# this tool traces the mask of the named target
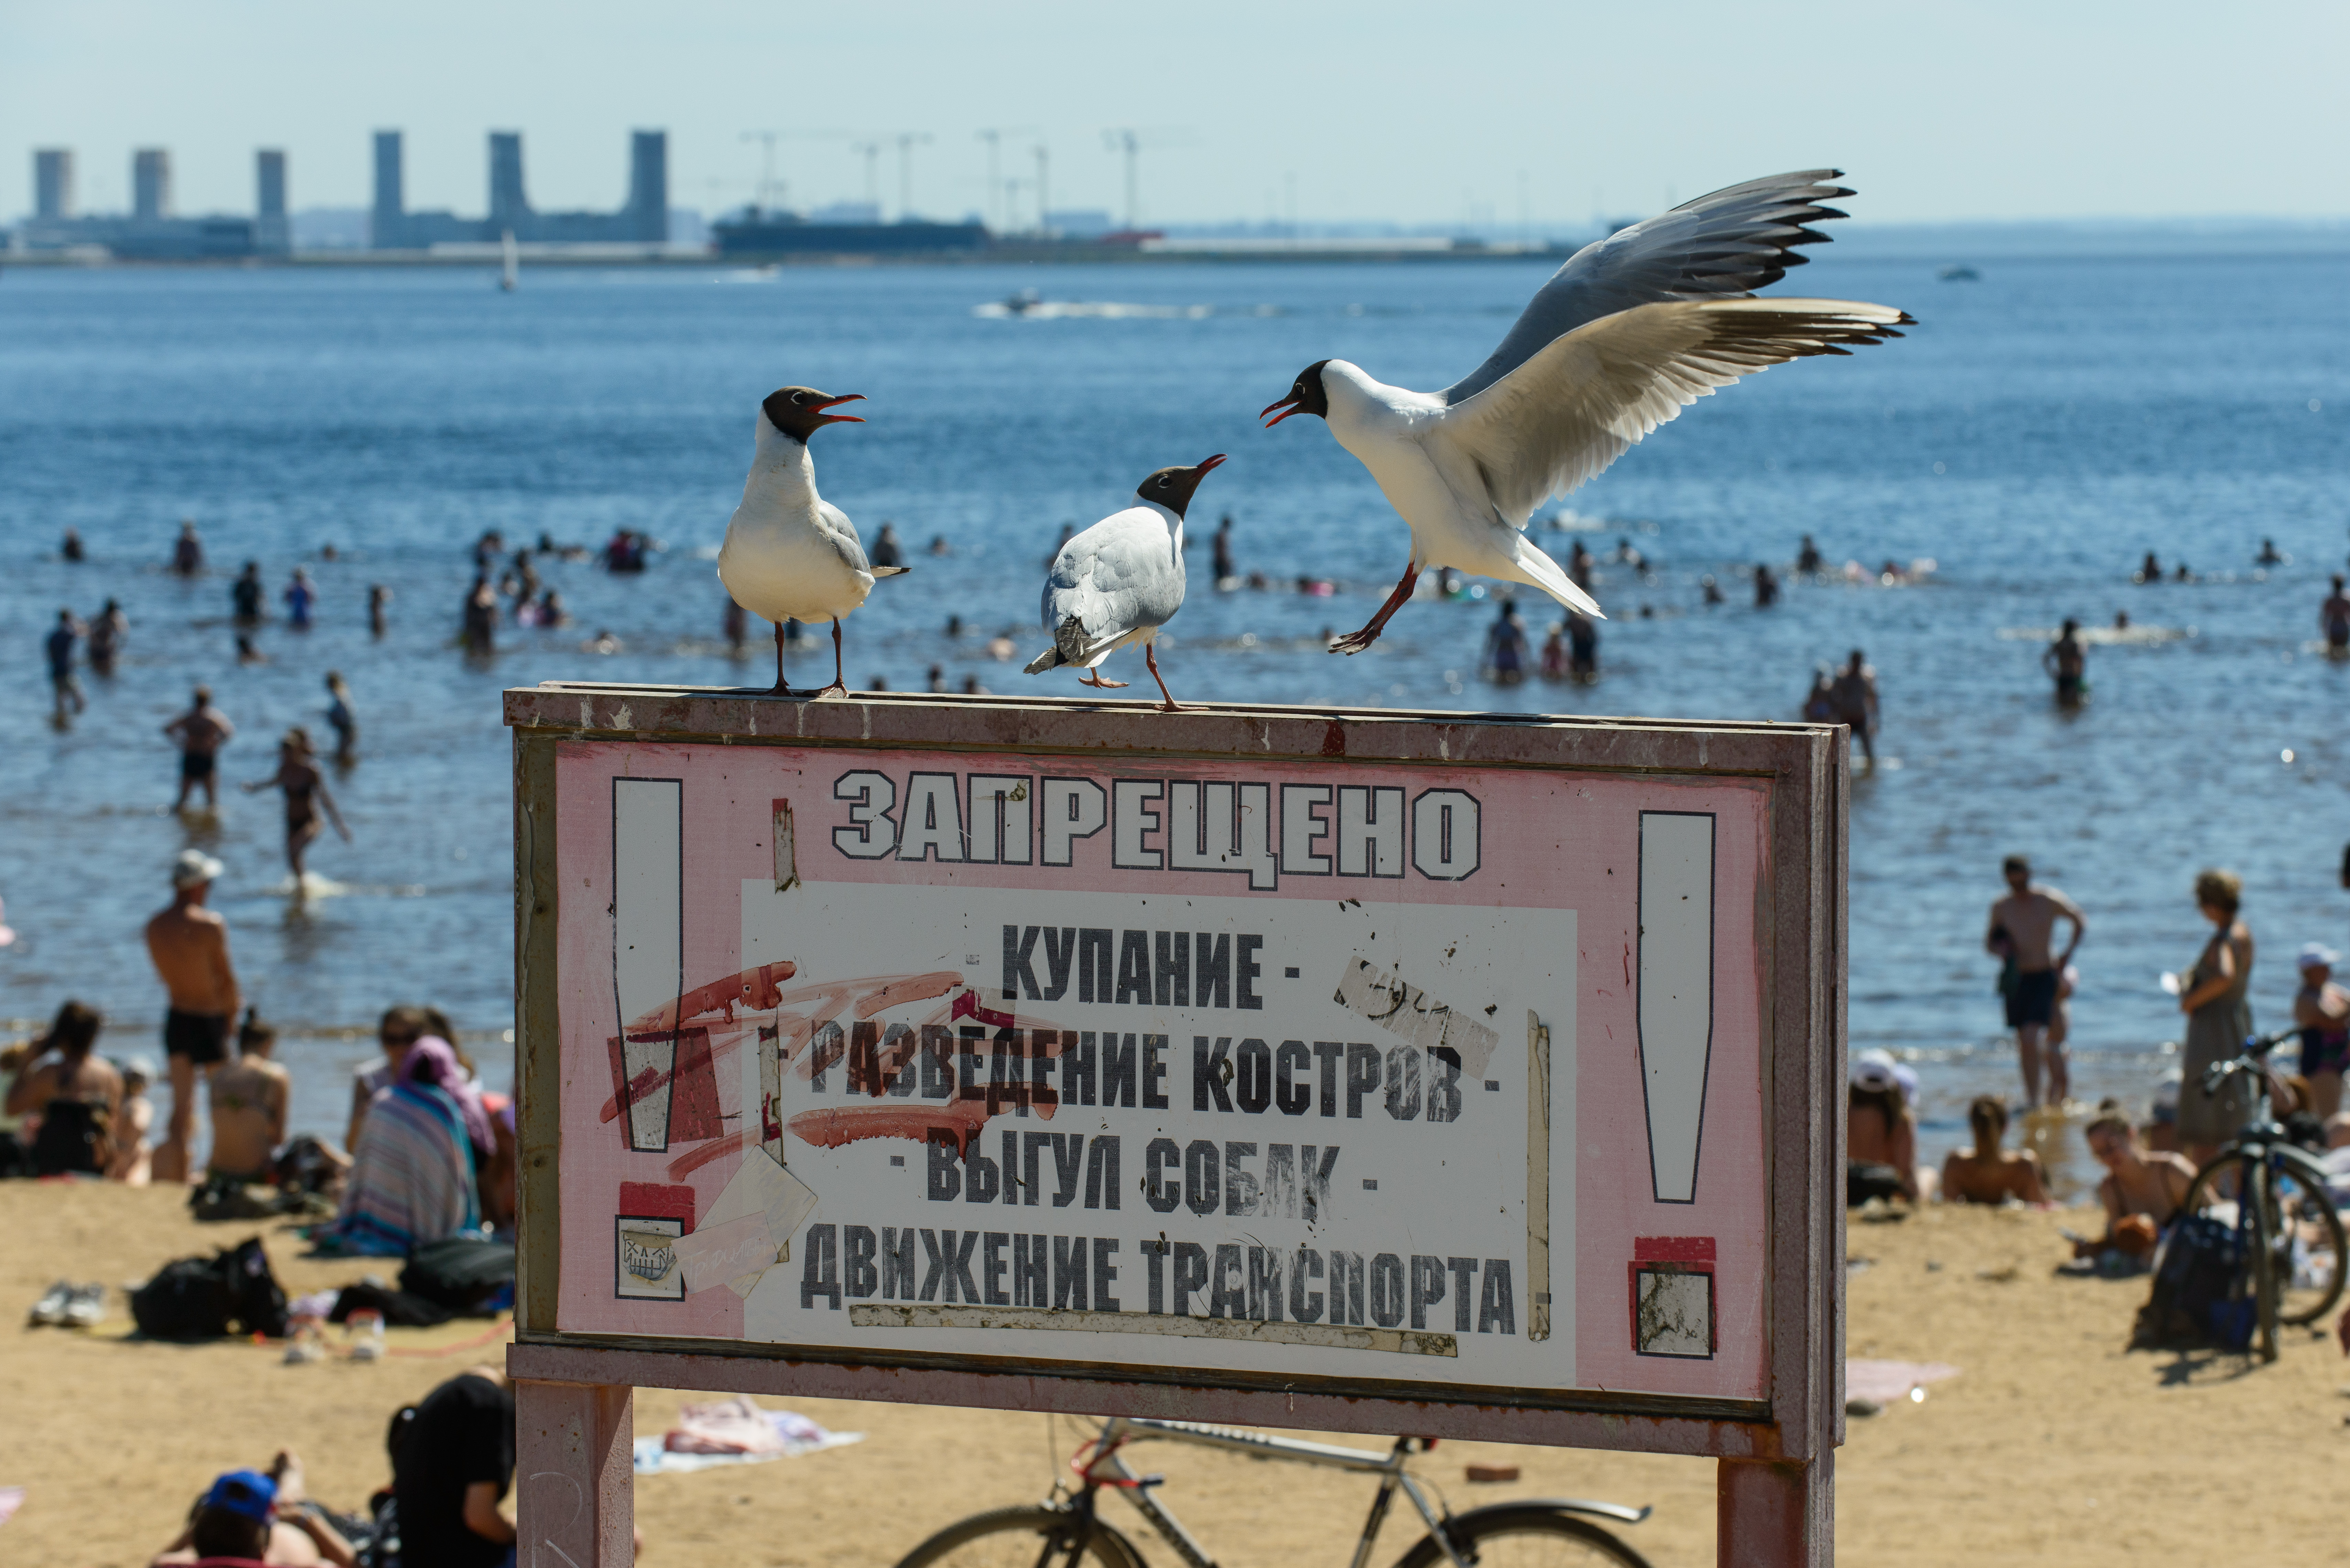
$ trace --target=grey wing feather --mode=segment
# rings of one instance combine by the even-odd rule
[[[842,559],[857,570],[871,572],[870,565],[853,523],[835,504],[818,498],[820,514],[830,526],[831,542]]]
[[[1575,253],[1534,297],[1493,354],[1468,377],[1439,394],[1448,405],[1461,402],[1502,379],[1561,336],[1602,317],[1648,303],[1742,296],[1775,282],[1807,259],[1794,247],[1827,242],[1830,237],[1803,225],[1846,215],[1820,202],[1854,193],[1835,182],[1842,171],[1821,169],[1770,176],[1717,191],[1617,233]]]
[[[1185,587],[1184,566],[1163,523],[1154,514],[1139,507],[1103,520],[1070,540],[1055,559],[1042,595],[1042,623],[1062,643],[1064,628],[1074,617],[1081,628],[1076,648],[1061,647],[1067,662],[1082,662],[1096,651],[1138,629],[1164,624],[1181,607]]]

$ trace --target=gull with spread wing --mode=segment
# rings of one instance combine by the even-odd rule
[[[1532,511],[1547,498],[1570,492],[1698,398],[1774,364],[1880,341],[1913,319],[1901,309],[1845,300],[1752,296],[1805,259],[1795,248],[1829,238],[1804,224],[1846,215],[1822,202],[1851,194],[1830,169],[1757,179],[1697,199],[1581,249],[1538,292],[1494,353],[1469,377],[1435,394],[1384,385],[1345,359],[1324,359],[1301,372],[1287,396],[1264,409],[1268,427],[1299,412],[1324,417],[1338,442],[1360,460],[1412,533],[1410,559],[1394,592],[1364,628],[1331,642],[1332,652],[1357,653],[1372,645],[1428,567],[1441,566],[1537,587],[1567,607],[1597,617],[1598,605],[1523,534]]]
[[[836,654],[836,680],[816,695],[843,691],[841,618],[862,605],[877,578],[899,574],[910,568],[871,566],[854,525],[841,510],[817,494],[807,441],[816,431],[835,422],[863,422],[859,418],[826,411],[862,395],[832,396],[806,387],[785,387],[764,399],[755,427],[754,460],[742,501],[731,517],[717,564],[717,573],[737,605],[775,622],[778,680],[772,695],[791,695],[783,670],[784,622],[830,620]]]
[[[1066,541],[1055,554],[1042,597],[1042,621],[1055,642],[1024,668],[1031,674],[1067,665],[1085,669],[1084,684],[1116,689],[1128,683],[1102,680],[1097,668],[1117,649],[1140,641],[1146,648],[1146,665],[1161,690],[1165,712],[1178,710],[1155,661],[1155,639],[1160,628],[1181,607],[1187,587],[1182,534],[1187,507],[1201,480],[1226,459],[1218,453],[1194,465],[1160,468],[1144,480],[1136,492],[1135,504],[1105,518]]]

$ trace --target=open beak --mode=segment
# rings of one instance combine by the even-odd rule
[[[866,400],[863,394],[852,394],[828,400],[814,406],[817,411],[821,411],[850,401]],[[860,417],[824,414],[822,422],[865,422]]]
[[[1269,405],[1260,412],[1260,417],[1274,413],[1275,410],[1283,410],[1278,416],[1266,421],[1263,428],[1269,429],[1294,414],[1301,410],[1302,400],[1296,393],[1293,393]]]
[[[1203,478],[1207,473],[1226,462],[1226,454],[1215,454],[1194,465],[1193,469],[1196,474]]]

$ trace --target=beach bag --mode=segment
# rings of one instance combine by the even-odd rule
[[[241,1332],[281,1339],[287,1332],[287,1300],[270,1270],[260,1239],[252,1237],[236,1247],[209,1258],[187,1258],[170,1262],[131,1296],[131,1314],[141,1334],[158,1339],[202,1339],[225,1336],[235,1324]]]
[[[412,1252],[399,1279],[401,1289],[464,1315],[495,1315],[490,1303],[511,1289],[515,1278],[515,1251],[512,1244],[461,1237],[452,1237],[420,1246]]]
[[[2241,1291],[2244,1254],[2235,1228],[2210,1216],[2192,1215],[2176,1220],[2159,1253],[2148,1302],[2140,1313],[2132,1344],[2135,1348],[2244,1350],[2251,1345],[2257,1305],[2248,1291]]]

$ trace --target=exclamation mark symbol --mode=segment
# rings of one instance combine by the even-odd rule
[[[1638,1033],[1655,1199],[1660,1202],[1694,1202],[1712,1026],[1714,815],[1645,812],[1640,816],[1638,937]]]
[[[677,1043],[678,1002],[682,989],[682,845],[681,780],[617,778],[613,780],[614,963],[629,1147],[642,1151],[662,1152],[668,1144]],[[631,1023],[659,1013],[652,1029],[630,1029]]]

